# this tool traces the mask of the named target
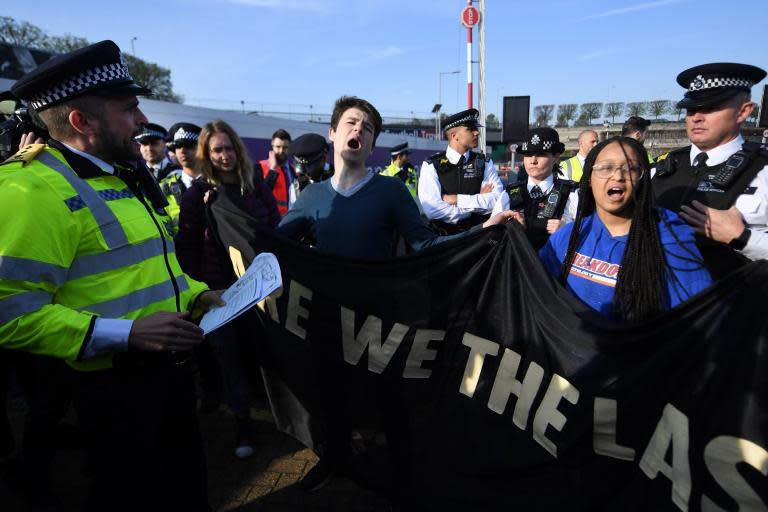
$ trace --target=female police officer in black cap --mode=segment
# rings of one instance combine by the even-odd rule
[[[493,209],[493,214],[506,210],[517,210],[525,215],[527,237],[537,250],[544,245],[549,236],[567,222],[572,221],[575,216],[578,201],[576,193],[577,183],[558,177],[560,156],[565,146],[560,142],[558,132],[550,127],[532,129],[523,143],[520,151],[524,156],[524,168],[500,196]]]

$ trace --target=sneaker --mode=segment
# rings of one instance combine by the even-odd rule
[[[320,458],[316,465],[310,470],[298,484],[300,488],[308,492],[315,492],[326,486],[334,478],[336,471],[330,464],[328,464],[325,458]]]
[[[236,441],[235,454],[237,458],[243,459],[251,456],[255,453],[256,438],[254,421],[249,417],[242,418],[238,417],[236,419]]]

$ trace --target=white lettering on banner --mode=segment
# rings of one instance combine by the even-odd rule
[[[306,329],[299,325],[298,321],[299,317],[308,320],[309,316],[309,310],[301,305],[301,298],[311,302],[313,292],[293,279],[290,284],[285,328],[303,340],[306,340]]]
[[[762,511],[768,511],[766,505],[760,497],[743,478],[737,468],[738,464],[745,463],[759,471],[764,477],[768,476],[768,451],[756,444],[747,440],[729,436],[720,436],[711,440],[706,446],[704,452],[704,461],[709,471],[717,482],[739,506],[737,510]],[[706,494],[702,499],[702,512],[712,512],[724,510],[715,504]]]
[[[513,423],[522,430],[526,428],[532,405],[543,380],[544,370],[541,366],[534,362],[530,363],[522,382],[516,379],[522,357],[512,350],[505,348],[493,385],[488,402],[488,408],[499,414],[503,414],[506,408],[511,394],[517,396],[513,416]]]
[[[422,329],[417,329],[411,349],[408,356],[403,374],[404,378],[429,378],[432,373],[430,369],[426,369],[422,367],[422,362],[428,360],[433,361],[437,355],[437,350],[428,348],[429,341],[443,341],[446,332],[442,330]]]
[[[277,300],[282,297],[284,288],[280,288],[268,296],[262,301],[257,304],[257,305],[262,311],[266,311],[274,322],[280,324],[279,315],[277,309]]]
[[[478,382],[480,377],[484,361],[486,355],[490,355],[497,356],[499,349],[499,344],[493,342],[469,333],[465,333],[462,341],[463,345],[470,347],[470,352],[465,369],[460,388],[461,393],[471,398],[474,394]]]
[[[652,480],[656,478],[660,472],[672,481],[672,501],[680,510],[687,511],[691,492],[691,477],[689,459],[689,431],[688,418],[680,411],[671,404],[667,404],[663,411],[662,416],[644,453],[639,464],[640,469]],[[666,456],[671,446],[672,452],[671,467],[666,461]]]
[[[574,405],[578,402],[580,392],[568,381],[564,378],[556,374],[553,374],[549,386],[533,420],[533,436],[536,441],[554,456],[557,456],[557,447],[551,440],[546,437],[546,430],[548,426],[552,426],[556,431],[561,431],[565,424],[567,419],[557,408],[562,398]]]
[[[382,373],[386,367],[408,331],[408,327],[399,323],[395,323],[385,341],[382,345],[382,320],[372,315],[366,318],[359,332],[355,336],[355,311],[341,306],[341,322],[344,357],[345,362],[354,365],[358,364],[364,351],[368,347],[368,369],[375,373]]]
[[[593,448],[596,454],[602,455],[621,460],[634,461],[635,457],[635,450],[629,447],[619,445],[616,441],[617,415],[617,404],[616,400],[599,397],[595,397],[594,401],[593,420]]]

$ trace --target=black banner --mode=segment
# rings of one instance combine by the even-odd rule
[[[261,340],[269,390],[279,427],[311,446],[324,436],[322,419],[330,397],[371,388],[366,400],[400,400],[412,456],[414,494],[425,510],[768,510],[768,453],[767,449],[768,350],[764,312],[768,303],[768,263],[755,261],[688,302],[644,325],[629,327],[608,323],[549,278],[517,225],[490,229],[387,263],[367,263],[323,254],[265,232],[222,195],[211,208],[222,241],[234,257],[248,263],[258,252],[273,252],[279,259],[283,280],[282,294],[264,304],[268,336]]]

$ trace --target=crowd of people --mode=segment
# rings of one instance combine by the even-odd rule
[[[649,123],[641,118],[629,118],[621,136],[601,141],[592,129],[580,133],[578,154],[562,160],[565,148],[555,128],[533,128],[522,143],[523,169],[504,184],[493,161],[478,150],[478,110],[471,109],[449,116],[443,125],[448,147],[414,168],[407,143],[390,148],[392,162],[379,176],[365,166],[382,130],[382,117],[371,102],[352,96],[341,96],[334,106],[327,138],[309,133],[294,139],[283,129],[275,130],[267,158],[253,163],[241,138],[226,122],[213,120],[202,127],[182,121],[166,129],[144,117],[136,97],[151,93],[133,81],[114,42],[106,41],[51,59],[19,80],[12,90],[47,128],[52,139],[34,144],[34,135],[25,137],[20,152],[1,165],[0,207],[8,220],[0,237],[2,392],[12,360],[30,410],[19,455],[30,495],[40,500],[50,480],[51,433],[73,402],[84,435],[93,484],[87,510],[208,510],[205,457],[196,413],[214,411],[222,400],[232,413],[236,458],[247,458],[259,450],[250,413],[253,369],[248,367],[249,327],[238,320],[205,336],[196,323],[206,310],[221,304],[221,294],[237,277],[206,212],[219,193],[228,195],[246,215],[275,233],[310,245],[325,253],[378,262],[495,225],[517,222],[550,275],[604,317],[619,322],[641,322],[688,299],[740,265],[768,256],[768,150],[743,139],[739,130],[753,109],[749,88],[766,77],[763,69],[739,64],[710,64],[688,69],[679,75],[690,145],[653,160],[642,145]],[[333,394],[327,448],[301,485],[309,491],[318,489],[344,469],[350,454],[350,425],[344,418],[345,398]],[[408,475],[403,433],[390,428],[386,433],[402,478]],[[0,457],[15,451],[5,415],[0,413]],[[389,403],[387,414],[398,414],[397,403]]]

